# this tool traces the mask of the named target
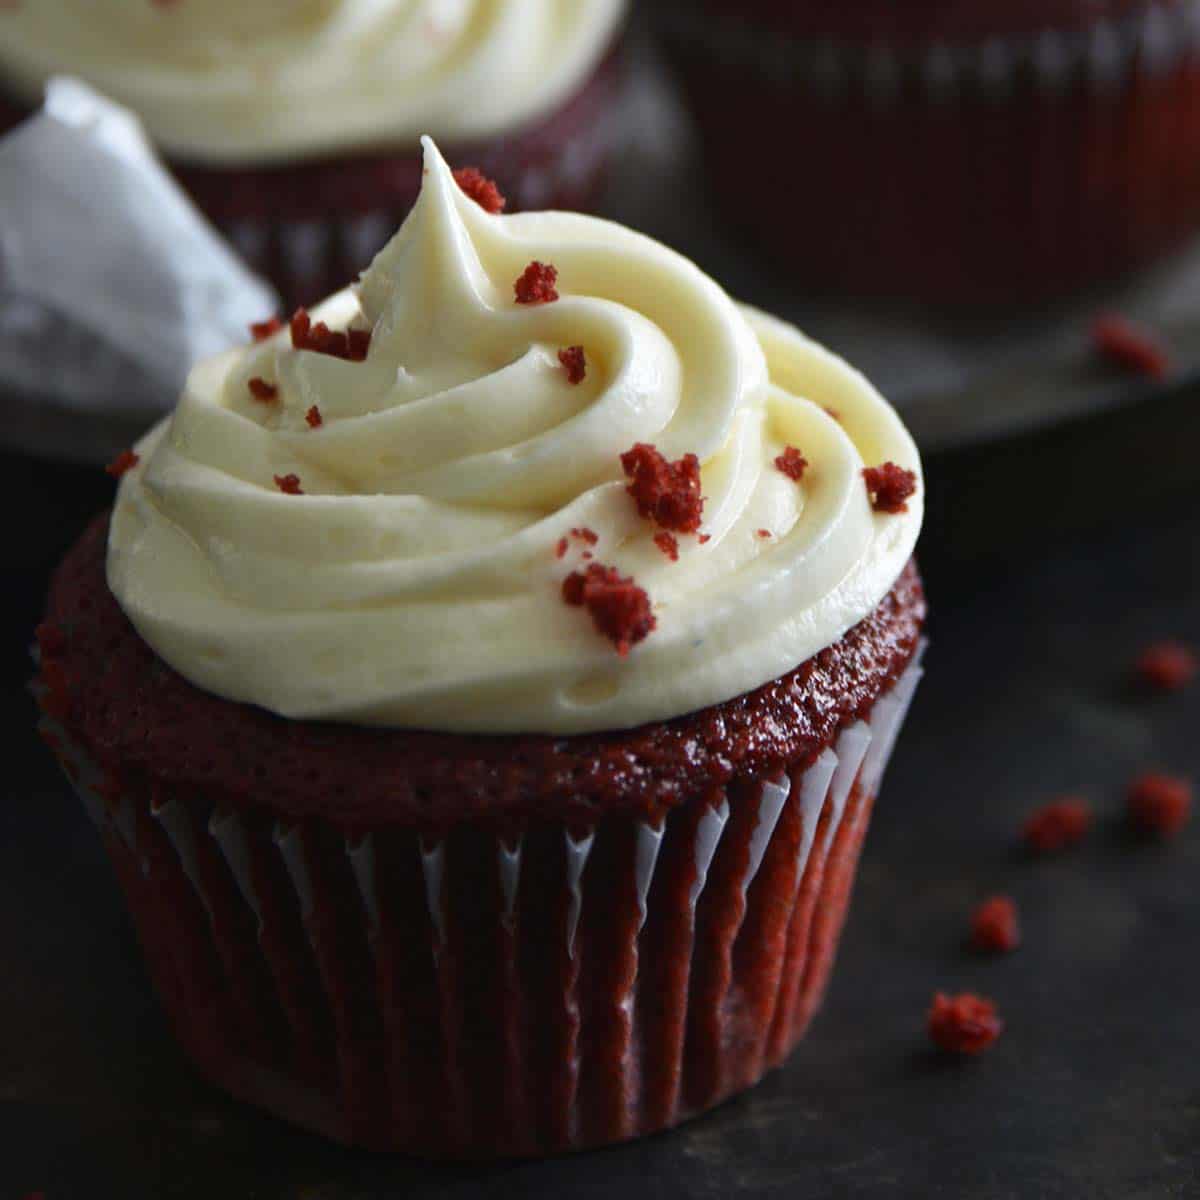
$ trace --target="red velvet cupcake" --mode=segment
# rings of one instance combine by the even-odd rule
[[[822,0],[670,0],[655,9],[699,126],[713,185],[731,219],[811,284],[863,295],[978,305],[1046,299],[1120,275],[1178,246],[1200,223],[1200,6],[1192,0],[1051,0],[965,4],[939,0],[834,4]]]
[[[442,138],[454,162],[494,177],[511,208],[586,208],[597,198],[613,139],[613,116],[620,89],[619,28],[627,0],[510,0],[501,4],[366,4],[358,0],[308,6],[271,0],[238,7],[179,0],[90,1],[40,0],[36,4],[0,5],[0,129],[27,114],[50,74],[76,74],[135,111],[174,171],[202,208],[254,267],[272,279],[289,304],[312,301],[344,283],[370,261],[406,214],[420,190],[420,160],[409,149],[424,132]]]
[[[430,143],[423,193],[407,222],[354,289],[194,371],[175,413],[112,467],[121,478],[113,513],[96,521],[57,571],[38,638],[44,733],[102,831],[166,1009],[197,1068],[236,1095],[344,1142],[444,1158],[544,1154],[640,1136],[701,1112],[782,1062],[807,1027],[828,977],[871,808],[918,676],[925,603],[911,556],[923,510],[919,459],[896,415],[858,373],[790,328],[736,304],[689,262],[642,236],[579,215],[494,215],[461,188]]]

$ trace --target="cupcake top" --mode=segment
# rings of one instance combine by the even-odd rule
[[[355,286],[244,348],[196,366],[173,416],[146,435],[121,483],[109,538],[108,583],[127,616],[163,659],[200,688],[292,717],[472,733],[570,733],[621,729],[685,714],[758,688],[836,641],[884,598],[912,553],[923,511],[919,456],[895,413],[859,373],[788,326],[735,303],[693,264],[654,241],[606,221],[562,212],[499,215],[495,192],[468,171],[454,176],[428,139],[423,193],[403,227]]]
[[[176,156],[201,163],[265,162],[375,146],[406,145],[427,129],[452,142],[497,136],[555,109],[588,76],[610,46],[627,0],[256,0],[241,4],[215,4],[208,0],[24,0],[0,6],[0,81],[30,103],[39,102],[44,81],[55,73],[76,74],[138,112],[155,142]]]

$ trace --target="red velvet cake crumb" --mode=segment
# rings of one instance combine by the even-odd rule
[[[467,166],[454,171],[453,176],[460,189],[488,213],[495,214],[502,212],[506,205],[506,200],[494,181],[484,175],[475,167]]]
[[[282,329],[284,323],[278,316],[274,316],[264,321],[252,323],[249,327],[252,338],[256,341],[264,341]]]
[[[291,495],[302,495],[301,482],[297,474],[289,473],[283,476],[277,475],[274,476],[274,482],[281,492]]]
[[[1028,848],[1037,853],[1052,853],[1076,844],[1089,832],[1093,820],[1090,805],[1083,798],[1067,797],[1047,805],[1030,815],[1023,828],[1023,838]]]
[[[524,305],[536,305],[554,302],[560,298],[555,286],[558,274],[554,266],[533,260],[514,284],[516,303]]]
[[[583,541],[588,545],[593,546],[597,544],[599,539],[598,534],[588,527],[576,527],[571,529],[570,533],[573,538]]]
[[[566,555],[568,548],[568,539],[564,536],[559,539],[555,548],[555,557],[560,560]]]
[[[937,1047],[949,1053],[972,1055],[980,1053],[994,1043],[1003,1031],[1004,1024],[997,1014],[994,1004],[985,998],[969,993],[952,996],[940,992],[935,995],[928,1017],[928,1030],[930,1038]]]
[[[1016,905],[1009,896],[997,895],[986,900],[976,909],[971,922],[972,935],[971,942],[976,949],[989,952],[1007,953],[1017,948],[1020,943],[1020,932]]]
[[[569,384],[578,385],[586,378],[587,367],[584,346],[576,345],[560,350],[558,356],[560,362],[566,370]]]
[[[673,562],[678,561],[679,555],[678,540],[671,534],[663,530],[654,536],[653,540],[660,550]]]
[[[775,467],[794,481],[799,482],[809,464],[797,448],[790,445],[774,460]]]
[[[773,536],[770,530],[761,528],[756,531],[756,536],[762,539],[769,539]]]
[[[1174,641],[1165,641],[1147,646],[1135,662],[1135,673],[1142,682],[1155,689],[1166,692],[1179,690],[1191,682],[1200,667],[1196,653],[1185,644]]]
[[[1092,327],[1092,338],[1097,351],[1110,362],[1129,371],[1157,379],[1165,378],[1170,369],[1169,357],[1161,342],[1148,331],[1118,314],[1105,314],[1095,320]]]
[[[707,534],[701,534],[698,538],[698,542],[701,546],[707,543],[711,540],[711,535]]]
[[[278,387],[264,379],[256,376],[248,380],[248,389],[253,397],[260,402],[268,403],[274,400],[278,394]]]
[[[688,454],[674,463],[668,461],[652,444],[638,443],[622,455],[620,460],[625,473],[631,480],[626,489],[636,502],[640,515],[653,520],[663,529],[680,533],[695,533],[701,524],[704,500],[701,494],[700,462],[695,454]]]
[[[320,428],[323,424],[323,419],[318,406],[314,404],[307,411],[305,415],[305,419],[310,428]]]
[[[864,469],[863,474],[873,509],[895,515],[907,511],[907,500],[916,493],[916,476],[914,472],[904,469],[889,461],[878,467]]]
[[[362,361],[367,357],[372,333],[368,330],[332,331],[324,321],[313,324],[307,311],[302,307],[296,310],[290,321],[290,334],[293,347],[298,350],[306,350],[350,361]]]
[[[140,456],[130,449],[124,449],[105,467],[106,472],[111,476],[118,479],[140,462]]]
[[[1127,799],[1129,817],[1133,824],[1144,832],[1170,836],[1179,832],[1187,823],[1190,818],[1192,806],[1192,788],[1188,780],[1150,771],[1130,783]]]
[[[574,572],[565,579],[562,586],[563,599],[569,605],[587,609],[598,632],[612,641],[621,657],[625,657],[632,646],[644,640],[656,626],[648,594],[628,577],[622,577],[615,568],[593,563],[583,572]]]

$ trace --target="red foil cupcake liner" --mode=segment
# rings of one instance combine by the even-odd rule
[[[203,212],[231,242],[248,264],[275,284],[287,306],[311,303],[350,283],[398,229],[419,194],[423,167],[416,142],[403,153],[356,153],[278,166],[206,167],[168,159],[169,166]],[[605,183],[608,163],[619,139],[624,72],[623,50],[618,44],[576,92],[555,112],[510,134],[480,142],[444,145],[443,150],[455,166],[474,166],[497,181],[508,202],[507,211],[593,208]],[[0,96],[0,133],[28,114]]]
[[[350,836],[326,821],[283,824],[266,812],[217,810],[200,794],[145,797],[112,792],[101,773],[52,718],[42,729],[103,836],[160,995],[180,1041],[202,1074],[239,1097],[338,1141],[429,1157],[525,1156],[579,1149],[650,1133],[695,1115],[753,1083],[788,1056],[819,1005],[830,971],[873,801],[920,676],[919,652],[893,686],[815,758],[769,780],[739,779],[674,809],[658,827],[625,817],[590,827],[537,826],[513,841],[466,828],[435,842],[395,830]]]
[[[804,7],[777,12],[771,29],[724,2],[699,5],[672,0],[660,13],[662,29],[699,125],[712,188],[732,220],[813,283],[860,295],[982,304],[1047,298],[1120,275],[1163,254],[1200,227],[1200,2],[1151,0],[1123,16],[1098,19],[1099,5],[1084,16],[1087,27],[939,42],[903,34],[904,15],[896,11],[888,24],[839,40],[807,27]]]

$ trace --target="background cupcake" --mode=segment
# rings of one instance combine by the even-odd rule
[[[702,0],[668,0],[654,9],[699,125],[712,186],[733,220],[812,284],[830,285],[855,294],[982,304],[1048,298],[1117,275],[1160,256],[1194,231],[1200,218],[1200,8],[1193,0],[1056,0],[1052,3],[956,4],[933,0],[902,4]],[[762,163],[755,187],[745,187],[745,162]]]
[[[199,1070],[234,1093],[342,1141],[446,1157],[540,1153],[612,1142],[666,1127],[753,1083],[796,1045],[823,993],[878,784],[919,677],[924,602],[912,555],[923,511],[919,459],[897,416],[858,373],[787,326],[738,305],[687,260],[621,227],[566,213],[496,216],[467,196],[429,143],[423,192],[407,223],[351,291],[195,371],[174,414],[112,467],[121,479],[115,511],[94,524],[57,572],[39,639],[44,733],[103,831],[163,1001]]]
[[[502,0],[498,3],[363,3],[358,0],[278,0],[231,6],[180,0],[39,0],[38,4],[0,5],[0,89],[9,93],[9,122],[39,101],[44,81],[52,74],[76,74],[135,111],[182,181],[253,266],[270,276],[289,302],[309,301],[331,290],[364,266],[401,221],[420,189],[420,162],[409,150],[422,132],[439,135],[456,166],[475,166],[494,177],[512,207],[586,207],[598,188],[612,140],[612,117],[620,79],[616,45],[626,0]]]

